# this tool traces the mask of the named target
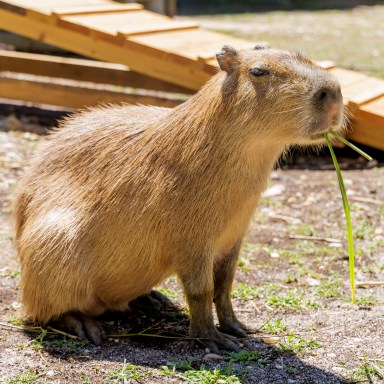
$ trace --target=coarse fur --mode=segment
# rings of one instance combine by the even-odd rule
[[[169,275],[176,274],[183,285],[191,311],[191,335],[215,339],[224,348],[235,349],[233,339],[217,332],[213,324],[211,303],[215,301],[221,328],[228,333],[243,336],[245,327],[234,316],[229,296],[240,245],[262,192],[266,187],[269,175],[280,155],[291,145],[311,145],[317,143],[322,133],[331,127],[340,128],[342,117],[342,100],[339,85],[332,75],[296,53],[262,48],[239,51],[225,46],[218,57],[221,70],[198,93],[181,105],[172,109],[143,106],[105,106],[80,112],[65,120],[41,150],[19,188],[16,203],[16,245],[21,263],[22,300],[25,312],[34,320],[44,324],[71,313],[94,317],[108,310],[124,310],[130,301],[144,294]]]

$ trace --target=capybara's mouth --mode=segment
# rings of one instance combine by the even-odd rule
[[[325,139],[324,134],[324,133],[328,131],[329,130],[322,132],[321,132],[314,134],[310,135],[310,137],[309,137],[311,141],[316,141],[320,140]]]

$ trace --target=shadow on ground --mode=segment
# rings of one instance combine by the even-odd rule
[[[65,368],[67,362],[73,368],[75,363],[81,365],[85,360],[89,366],[105,364],[109,362],[122,363],[120,369],[105,371],[99,381],[92,375],[92,382],[110,383],[133,379],[143,379],[144,383],[178,382],[178,379],[192,383],[250,383],[267,384],[295,383],[300,384],[317,383],[321,384],[348,383],[340,377],[308,364],[293,353],[273,345],[264,344],[256,334],[246,340],[242,340],[242,350],[237,353],[223,352],[222,356],[212,354],[201,345],[197,346],[187,339],[189,320],[184,311],[173,307],[163,311],[141,300],[132,304],[130,312],[124,313],[109,313],[100,318],[101,322],[109,337],[99,348],[87,342],[69,339],[60,335],[42,332],[39,336],[27,333],[36,349],[40,348],[49,354],[53,365],[55,360]],[[128,334],[136,336],[126,337],[117,337]],[[150,373],[145,373],[148,368],[152,369]],[[143,378],[151,376],[148,382]],[[154,375],[153,369],[157,370]]]

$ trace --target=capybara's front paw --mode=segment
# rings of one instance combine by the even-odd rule
[[[215,329],[208,332],[191,332],[191,337],[197,340],[195,344],[199,343],[208,348],[214,353],[219,354],[221,349],[237,352],[240,350],[240,346],[236,338],[227,334],[222,333]]]
[[[256,332],[257,330],[254,328],[250,326],[244,324],[238,320],[236,319],[232,319],[228,318],[224,320],[226,321],[221,321],[219,326],[219,330],[224,333],[235,336],[241,338],[247,338],[248,334],[251,334]]]
[[[80,338],[85,340],[90,339],[95,345],[99,346],[102,341],[106,339],[106,336],[99,322],[93,318],[80,314],[69,313],[61,316],[58,322],[59,327],[66,329],[68,332],[73,333]]]

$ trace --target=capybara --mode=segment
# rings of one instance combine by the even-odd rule
[[[89,337],[98,345],[104,334],[95,317],[108,310],[124,310],[133,299],[149,293],[154,286],[170,275],[176,274],[182,284],[190,310],[190,336],[202,339],[211,350],[239,348],[236,337],[245,337],[247,328],[235,317],[230,298],[230,293],[242,240],[274,165],[283,152],[293,145],[305,146],[322,143],[323,133],[332,128],[338,130],[343,126],[343,102],[339,84],[333,75],[298,53],[257,46],[253,49],[239,50],[226,46],[216,55],[220,69],[201,90],[184,103],[172,109],[148,106],[103,106],[80,112],[65,120],[39,152],[32,166],[19,187],[16,203],[16,245],[21,263],[22,300],[26,314],[41,325],[56,320],[81,337]],[[212,306],[214,302],[220,329],[215,328]]]

